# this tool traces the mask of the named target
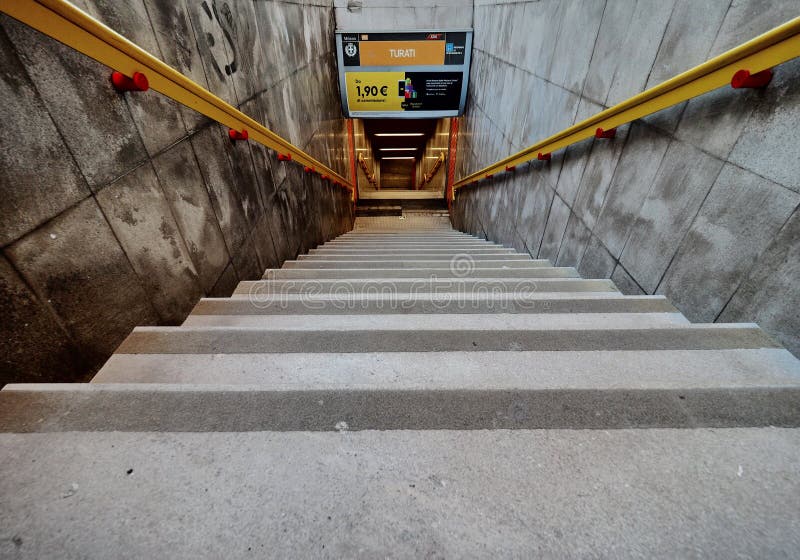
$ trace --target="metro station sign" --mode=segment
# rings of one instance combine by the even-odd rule
[[[366,118],[435,118],[463,115],[467,89],[472,40],[472,30],[446,30],[442,31],[368,32],[336,31],[336,41],[343,112],[349,117]]]

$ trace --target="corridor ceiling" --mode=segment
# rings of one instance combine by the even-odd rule
[[[379,159],[386,157],[409,156],[420,157],[428,141],[435,131],[437,119],[418,119],[414,120],[400,119],[364,119],[365,132],[368,140],[371,144],[375,157]],[[414,148],[414,150],[382,151],[381,148]],[[421,133],[421,135],[411,136],[381,136],[385,134],[414,134]]]

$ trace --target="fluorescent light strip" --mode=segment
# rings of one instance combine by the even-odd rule
[[[384,157],[380,159],[385,160],[413,160],[417,158],[415,158],[411,156],[403,157],[399,156],[395,156],[393,157]]]
[[[421,133],[376,133],[375,136],[382,137],[413,137],[422,136],[425,134],[420,132]]]

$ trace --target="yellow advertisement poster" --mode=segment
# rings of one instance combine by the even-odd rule
[[[401,104],[405,99],[400,89],[405,79],[405,72],[345,72],[348,107],[350,112],[365,111],[403,111]]]

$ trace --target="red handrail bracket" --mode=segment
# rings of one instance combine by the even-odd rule
[[[541,161],[551,161],[551,153],[549,152],[544,154],[540,152],[537,155],[537,159]]]
[[[762,88],[769,84],[773,76],[773,73],[771,69],[764,70],[755,74],[751,74],[749,70],[745,69],[740,69],[732,76],[731,85],[733,89],[754,88]]]
[[[244,140],[248,140],[249,136],[248,131],[245,129],[240,132],[233,129],[229,129],[229,137],[231,141]]]
[[[114,87],[118,92],[135,91],[147,91],[149,88],[149,82],[147,78],[143,73],[135,72],[132,77],[126,76],[120,72],[114,71],[111,76],[111,80]]]
[[[280,161],[291,161],[292,157],[290,153],[284,154],[280,154],[280,152],[276,158]]]
[[[516,166],[506,166],[505,169],[505,171],[510,172],[512,172],[516,170]]]
[[[595,132],[595,138],[615,138],[616,132],[616,128],[608,129],[610,130],[605,130],[599,126]]]

